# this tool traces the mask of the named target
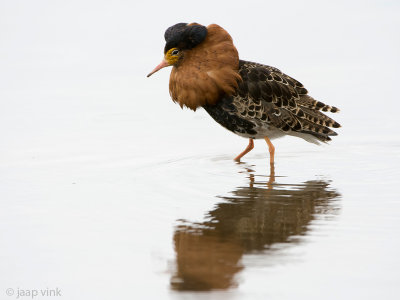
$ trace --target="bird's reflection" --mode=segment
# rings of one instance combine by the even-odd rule
[[[309,229],[307,226],[316,216],[337,214],[339,208],[335,200],[339,198],[339,194],[324,181],[320,180],[309,181],[299,184],[284,184],[274,183],[274,171],[272,165],[270,177],[265,178],[255,177],[252,169],[245,166],[245,172],[249,174],[249,186],[236,188],[229,197],[221,197],[223,201],[208,213],[207,221],[200,223],[194,223],[182,222],[176,229],[174,235],[174,242],[176,254],[176,268],[175,273],[171,279],[171,287],[176,290],[183,290],[204,291],[216,289],[226,289],[236,285],[234,276],[244,267],[239,263],[244,253],[257,252],[269,259],[266,250],[276,243],[296,243],[293,237],[306,234]]]

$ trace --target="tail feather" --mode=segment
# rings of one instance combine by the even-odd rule
[[[327,105],[321,102],[316,100],[310,96],[308,95],[301,95],[301,97],[295,102],[299,105],[310,109],[322,111],[335,113],[340,112],[340,111],[341,110],[336,107]]]
[[[279,107],[279,117],[274,119],[274,126],[279,128],[287,132],[295,132],[302,133],[316,137],[320,141],[325,142],[331,140],[330,136],[335,136],[338,134],[328,127],[337,127],[338,123],[322,113],[318,111],[312,111],[308,109],[303,109],[302,113],[300,117],[293,112]]]
[[[326,142],[324,141],[329,141],[331,140],[330,136],[335,136],[338,134],[337,133],[326,126],[320,125],[309,121],[304,119],[300,120],[302,127],[302,128],[299,132],[303,133],[310,134],[316,137],[320,140]]]
[[[304,131],[301,133],[305,133],[311,135],[315,137],[320,141],[325,142],[331,141],[331,138],[328,136],[314,132],[310,132]]]
[[[337,128],[341,127],[341,125],[337,122],[331,118],[319,111],[304,107],[301,107],[302,112],[303,110],[304,118],[307,120],[313,123],[323,126]]]

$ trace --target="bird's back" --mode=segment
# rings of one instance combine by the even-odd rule
[[[239,60],[239,73],[242,79],[235,94],[231,96],[224,95],[215,105],[203,105],[204,109],[222,126],[239,135],[250,138],[262,138],[266,136],[273,138],[289,135],[298,136],[312,142],[325,142],[331,140],[330,136],[338,135],[330,127],[337,128],[341,126],[322,112],[339,112],[337,108],[325,104],[312,98],[301,83],[273,67],[247,61]]]

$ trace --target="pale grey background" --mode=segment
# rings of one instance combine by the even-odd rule
[[[12,1],[0,0],[0,299],[10,299],[2,292],[7,288],[21,289],[61,288],[64,299],[109,299],[220,298],[277,299],[375,299],[379,298],[394,299],[399,293],[399,239],[400,229],[397,185],[399,181],[398,79],[400,44],[400,5],[398,1],[70,1]],[[183,294],[169,291],[169,281],[174,262],[173,227],[177,219],[202,220],[205,214],[218,200],[216,196],[228,193],[248,181],[231,160],[248,142],[224,130],[201,110],[195,113],[181,109],[170,100],[168,93],[168,70],[164,69],[149,79],[144,76],[162,60],[165,29],[176,23],[195,21],[203,24],[218,23],[230,32],[242,58],[275,66],[302,82],[316,99],[340,107],[342,111],[336,118],[343,126],[331,146],[316,147],[294,137],[277,140],[277,171],[289,182],[299,183],[320,176],[327,179],[343,195],[341,215],[336,220],[309,236],[308,243],[287,250],[288,261],[280,256],[274,266],[264,265],[264,258],[243,257],[245,269],[239,276],[239,287],[230,291],[207,294]],[[265,174],[266,145],[257,141],[256,147],[246,160],[255,165],[258,172]]]

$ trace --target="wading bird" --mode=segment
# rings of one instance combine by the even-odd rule
[[[169,84],[169,89],[172,99],[182,107],[187,107],[194,110],[202,106],[213,119],[227,129],[238,135],[249,139],[249,143],[245,150],[236,157],[237,162],[254,147],[253,139],[265,139],[268,145],[270,154],[270,163],[273,164],[275,149],[270,140],[287,135],[299,137],[309,142],[317,144],[331,140],[330,136],[338,135],[328,127],[336,128],[341,127],[338,123],[320,111],[338,113],[338,108],[327,105],[311,97],[301,83],[273,67],[239,59],[238,53],[228,32],[218,25],[213,24],[206,27],[196,23],[179,23],[168,28],[165,33],[166,44],[164,50],[164,59],[147,77],[167,66],[172,66]]]

